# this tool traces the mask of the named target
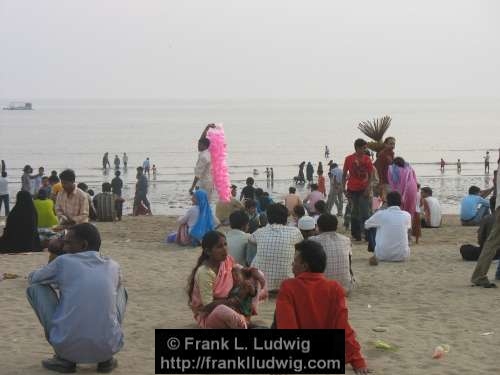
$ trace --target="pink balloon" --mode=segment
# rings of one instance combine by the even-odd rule
[[[214,128],[208,130],[207,137],[210,141],[210,145],[209,149],[211,156],[211,166],[212,180],[213,178],[215,188],[221,201],[229,202],[231,197],[229,172],[226,160],[227,156],[225,138],[223,124],[219,124]]]

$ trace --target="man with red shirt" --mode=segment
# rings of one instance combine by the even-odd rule
[[[387,137],[384,141],[384,148],[377,154],[377,158],[374,165],[378,173],[379,179],[379,184],[380,194],[384,201],[386,200],[386,196],[389,191],[390,193],[390,186],[388,180],[388,168],[392,163],[394,158],[395,138],[393,137]]]
[[[361,241],[361,233],[365,220],[370,216],[370,182],[374,169],[370,157],[365,154],[367,147],[367,142],[362,139],[357,139],[354,143],[355,153],[346,157],[343,166],[343,180],[344,192],[351,204],[351,235],[356,241]]]
[[[369,374],[367,365],[361,353],[361,348],[355,337],[355,333],[348,321],[348,314],[343,287],[337,281],[327,279],[324,275],[326,264],[326,255],[321,244],[310,240],[303,240],[295,245],[296,252],[292,267],[295,278],[283,280],[277,297],[275,318],[277,329],[345,329],[345,362],[351,364],[356,374]]]

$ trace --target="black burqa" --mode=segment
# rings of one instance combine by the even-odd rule
[[[25,191],[18,191],[16,198],[16,204],[7,216],[6,225],[4,229],[3,235],[0,239],[0,253],[9,253],[33,251],[41,251],[41,247],[37,227],[37,213],[30,193]]]

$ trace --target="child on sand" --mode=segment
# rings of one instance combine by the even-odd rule
[[[234,307],[236,311],[243,315],[248,319],[252,316],[252,300],[257,294],[257,285],[258,281],[254,277],[249,269],[245,269],[238,267],[233,267],[232,271],[233,281],[233,287],[228,296],[234,298],[237,302]]]
[[[318,191],[322,193],[326,198],[326,191],[325,178],[323,175],[323,170],[319,170],[318,173]]]

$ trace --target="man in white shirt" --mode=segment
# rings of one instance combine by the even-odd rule
[[[495,221],[488,237],[484,245],[471,278],[471,282],[475,285],[487,288],[497,288],[496,284],[489,282],[487,275],[489,269],[492,261],[495,256],[497,250],[500,246],[500,173],[497,173],[496,180],[497,191],[496,200]],[[495,279],[500,281],[500,262],[497,268]],[[499,170],[500,168],[500,162],[499,164]]]
[[[408,230],[411,229],[411,215],[407,212],[400,209],[401,201],[401,195],[395,191],[387,194],[387,200],[388,208],[384,210],[379,210],[365,222],[365,229],[376,228],[375,244],[374,248],[375,256],[370,260],[370,264],[376,265],[378,261],[404,261],[410,256],[410,250],[408,240]]]
[[[427,228],[437,228],[441,226],[441,221],[442,217],[441,208],[439,202],[436,198],[432,196],[433,193],[431,187],[424,187],[421,189],[422,205],[422,217],[421,221],[422,227]]]

